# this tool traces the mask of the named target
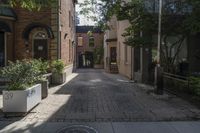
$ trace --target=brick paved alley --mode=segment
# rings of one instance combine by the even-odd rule
[[[106,74],[103,70],[85,69],[81,69],[76,72],[68,77],[68,82],[64,85],[49,88],[49,96],[45,99],[35,108],[27,115],[23,117],[14,117],[4,118],[1,112],[0,121],[14,121],[19,120],[31,122],[32,121],[64,122],[122,122],[131,121],[133,122],[138,121],[142,122],[151,121],[165,121],[188,120],[194,120],[194,118],[199,118],[200,112],[197,108],[191,105],[187,102],[180,99],[172,95],[169,95],[165,98],[158,98],[146,92],[150,89],[150,87],[138,84],[131,82],[127,79],[119,75]]]

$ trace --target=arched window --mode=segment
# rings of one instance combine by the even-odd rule
[[[47,39],[48,37],[46,33],[41,31],[37,32],[33,37],[33,39]]]

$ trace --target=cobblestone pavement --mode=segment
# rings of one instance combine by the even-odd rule
[[[103,70],[87,69],[80,69],[75,73],[67,77],[68,83],[60,86],[52,87],[49,90],[49,96],[45,99],[35,108],[27,115],[23,117],[13,117],[5,118],[1,112],[0,115],[0,121],[14,121],[18,120],[27,121],[37,121],[60,122],[109,122],[142,121],[165,121],[194,120],[200,118],[200,110],[183,100],[172,95],[167,95],[162,97],[158,97],[148,93],[151,87],[134,83],[123,77],[119,75],[106,74]]]

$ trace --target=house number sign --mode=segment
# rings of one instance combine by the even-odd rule
[[[33,90],[29,90],[27,96],[30,97],[34,95],[35,95],[36,91],[35,89],[31,89]]]
[[[6,92],[4,95],[4,99],[7,100],[9,100],[13,98],[13,93],[11,92]]]
[[[38,50],[41,51],[43,50],[43,46],[38,46]]]

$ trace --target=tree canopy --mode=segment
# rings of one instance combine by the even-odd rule
[[[54,0],[0,0],[0,4],[6,6],[16,6],[24,8],[30,10],[40,10],[42,6],[43,7],[47,7],[51,5],[51,2]]]
[[[158,12],[159,0],[103,0],[86,0],[82,3],[79,3],[82,8],[81,14],[82,14],[101,24],[106,24],[107,20],[108,22],[112,16],[115,15],[117,16],[118,20],[129,20],[131,27],[127,28],[126,32],[123,36],[134,36],[141,31],[149,33],[157,31],[158,25]],[[200,31],[200,0],[163,0],[162,21],[162,32],[165,34],[171,34],[169,35],[177,34],[181,34],[190,33],[194,34]],[[98,13],[98,16],[93,15]]]
[[[83,8],[81,13],[88,15],[88,13],[95,14],[90,12],[98,13],[100,17],[96,18],[100,24],[105,26],[107,21],[109,21],[112,16],[116,14],[118,21],[125,20],[129,20],[130,26],[126,28],[124,33],[121,35],[125,37],[125,44],[135,47],[140,46],[149,45],[153,45],[152,35],[156,35],[158,32],[158,20],[159,0],[99,0],[85,0],[85,2],[80,4]],[[190,35],[195,34],[200,32],[200,0],[163,0],[162,19],[162,28],[161,32],[162,44],[161,48],[163,63],[164,61],[166,68],[173,67],[173,66],[183,43],[186,37]],[[170,37],[174,36],[178,38],[173,42],[168,42]],[[174,49],[176,49],[175,54],[171,54]]]

